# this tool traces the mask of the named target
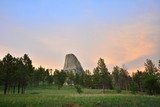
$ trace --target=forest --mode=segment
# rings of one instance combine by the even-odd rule
[[[80,73],[76,73],[72,71],[67,72],[62,70],[54,69],[56,70],[48,69],[47,69],[41,66],[37,68],[36,68],[32,65],[32,61],[27,54],[23,54],[25,55],[21,57],[15,57],[8,53],[3,59],[0,59],[0,86],[4,88],[3,89],[4,94],[24,94],[27,88],[27,87],[34,86],[52,85],[57,86],[58,91],[59,90],[65,85],[69,85],[74,86],[76,87],[78,94],[82,92],[83,88],[94,89],[102,89],[104,94],[107,89],[116,90],[118,94],[119,92],[120,94],[122,90],[126,90],[129,91],[134,94],[139,93],[145,93],[151,95],[155,95],[160,94],[160,59],[158,62],[158,66],[155,65],[150,59],[146,59],[146,62],[144,62],[144,66],[145,70],[144,71],[140,71],[138,70],[130,75],[129,74],[126,68],[124,67],[115,66],[112,71],[109,71],[105,63],[104,59],[100,58],[97,63],[97,65],[94,69],[93,71],[88,70],[84,70],[86,71]]]

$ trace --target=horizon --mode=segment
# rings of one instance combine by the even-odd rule
[[[109,68],[109,70],[106,64],[106,66],[107,68],[110,73],[112,73],[114,67],[118,66],[118,67],[126,69],[128,71],[129,75],[134,75],[132,74],[138,71],[138,70],[144,72],[145,70],[145,66],[143,65],[141,69],[136,69],[136,71],[130,72],[129,72],[127,67],[124,65],[119,66],[117,65],[113,66],[113,68]],[[55,68],[56,69],[48,68],[44,67],[46,66],[41,65],[37,66],[33,65],[34,68],[39,69],[37,68],[42,67],[46,69],[50,69],[54,72],[56,70],[63,70],[65,65],[65,59],[64,57],[64,62],[63,67],[59,69]],[[98,66],[93,67],[95,68],[89,69],[84,69],[84,71],[89,70],[92,74],[93,72],[93,70]],[[4,56],[4,57],[8,54],[12,55],[13,57],[17,58],[24,57],[22,56],[13,56],[12,54],[8,53]],[[66,58],[66,55],[71,54],[73,55],[78,59],[73,53],[69,53],[65,55]],[[158,67],[158,60],[157,63],[152,63],[155,64],[155,67]],[[34,63],[34,62],[31,58],[32,64]],[[25,53],[22,55],[26,54],[30,57],[27,53]],[[98,61],[98,59],[96,64],[97,66]],[[0,60],[3,60],[3,56],[2,58]],[[142,63],[144,64],[147,62]],[[99,60],[101,58],[100,56]],[[145,62],[147,60],[146,58]],[[151,58],[150,60],[152,61]],[[82,65],[81,62],[80,64]],[[104,61],[105,63],[105,60]],[[82,67],[83,69],[83,66]]]
[[[97,62],[100,57],[104,59],[107,67],[111,73],[114,66],[121,66],[125,65],[128,70],[130,74],[139,70],[143,70],[146,59],[151,59],[153,63],[157,65],[160,58],[160,41],[160,12],[159,14],[160,6],[160,1],[154,0],[133,0],[135,1],[127,0],[120,1],[118,0],[107,1],[103,0],[102,1],[90,0],[86,1],[84,0],[80,1],[80,0],[75,1],[71,0],[66,1],[64,0],[57,1],[47,0],[48,1],[38,0],[33,1],[31,0],[24,1],[14,0],[10,1],[6,0],[1,0],[0,3],[0,46],[0,60],[8,53],[16,57],[20,57],[27,53],[32,60],[34,66],[37,67],[42,66],[46,68],[57,69],[62,69],[64,65],[65,55],[69,53],[73,53],[77,57],[85,71],[87,68],[91,71],[97,66]]]

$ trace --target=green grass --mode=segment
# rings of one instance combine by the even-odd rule
[[[3,95],[1,90],[0,92],[0,107],[62,107],[67,104],[74,104],[80,107],[160,107],[160,96],[154,96],[142,95],[136,94],[138,95],[133,95],[126,91],[122,91],[122,93],[121,94],[117,94],[116,91],[111,90],[107,90],[105,94],[102,94],[102,90],[92,89],[86,89],[82,90],[85,92],[82,94],[77,94],[74,88],[75,87],[64,87],[60,90],[57,90],[57,87],[51,86],[42,86],[40,87],[28,88],[26,92],[26,94],[22,95],[15,94],[14,96],[13,94],[7,95]]]

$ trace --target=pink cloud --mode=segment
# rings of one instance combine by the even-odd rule
[[[118,23],[107,23],[99,21],[93,20],[90,22],[81,23],[70,25],[62,25],[64,24],[56,25],[48,25],[44,27],[37,27],[37,29],[32,29],[25,26],[21,26],[17,24],[13,23],[14,21],[10,24],[4,24],[9,28],[6,34],[13,35],[8,37],[10,39],[15,39],[15,46],[9,43],[9,39],[7,42],[7,46],[0,46],[1,51],[0,56],[3,56],[6,52],[10,52],[15,54],[15,56],[21,56],[25,53],[29,54],[33,60],[33,64],[37,67],[41,65],[49,68],[53,68],[62,69],[63,67],[65,54],[70,53],[74,53],[78,58],[82,64],[85,69],[93,69],[96,65],[99,58],[100,57],[104,58],[108,67],[109,67],[111,71],[113,66],[118,65],[120,66],[128,63],[138,59],[144,56],[148,56],[154,54],[156,50],[156,44],[153,40],[158,39],[151,36],[155,34],[155,33],[159,34],[160,32],[159,28],[152,23],[156,20],[160,20],[156,13],[150,14],[140,16],[139,20],[134,20],[130,22]],[[134,71],[133,68],[140,68],[141,66],[135,65],[131,68],[127,68],[131,71]],[[18,41],[22,39],[24,41]],[[20,45],[17,43],[21,42]],[[150,39],[151,37],[154,39]]]

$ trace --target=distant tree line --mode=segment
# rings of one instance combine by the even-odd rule
[[[21,93],[21,94],[25,93],[25,90],[27,86],[34,86],[52,84],[50,85],[55,85],[60,89],[64,84],[67,85],[72,85],[76,87],[79,91],[80,93],[80,87],[90,88],[95,89],[103,89],[103,93],[105,93],[105,89],[113,89],[118,91],[116,92],[121,92],[121,90],[126,90],[130,91],[134,93],[139,92],[146,92],[149,94],[160,94],[160,60],[157,68],[150,59],[147,59],[145,63],[144,64],[145,69],[144,71],[140,71],[138,70],[130,76],[126,68],[117,66],[114,67],[112,72],[110,73],[107,68],[104,59],[100,58],[98,61],[97,65],[94,69],[92,74],[89,70],[84,71],[86,72],[77,73],[73,71],[69,71],[67,72],[62,70],[58,70],[52,71],[52,69],[46,69],[42,67],[37,68],[33,67],[32,62],[32,61],[27,54],[24,54],[24,56],[19,58],[20,57],[16,58],[9,54],[8,54],[1,60],[0,61],[0,85],[3,86],[4,92],[4,94],[15,93]]]
[[[37,68],[37,69],[33,67],[32,62],[32,61],[27,54],[24,54],[24,56],[19,58],[20,57],[16,58],[9,54],[8,54],[1,60],[0,61],[0,85],[3,86],[4,90],[4,94],[11,93],[19,93],[23,94],[25,92],[25,88],[29,85],[34,85],[45,84],[46,82],[51,83],[49,82],[53,80],[52,79],[49,74],[50,69],[46,69],[42,67]]]

